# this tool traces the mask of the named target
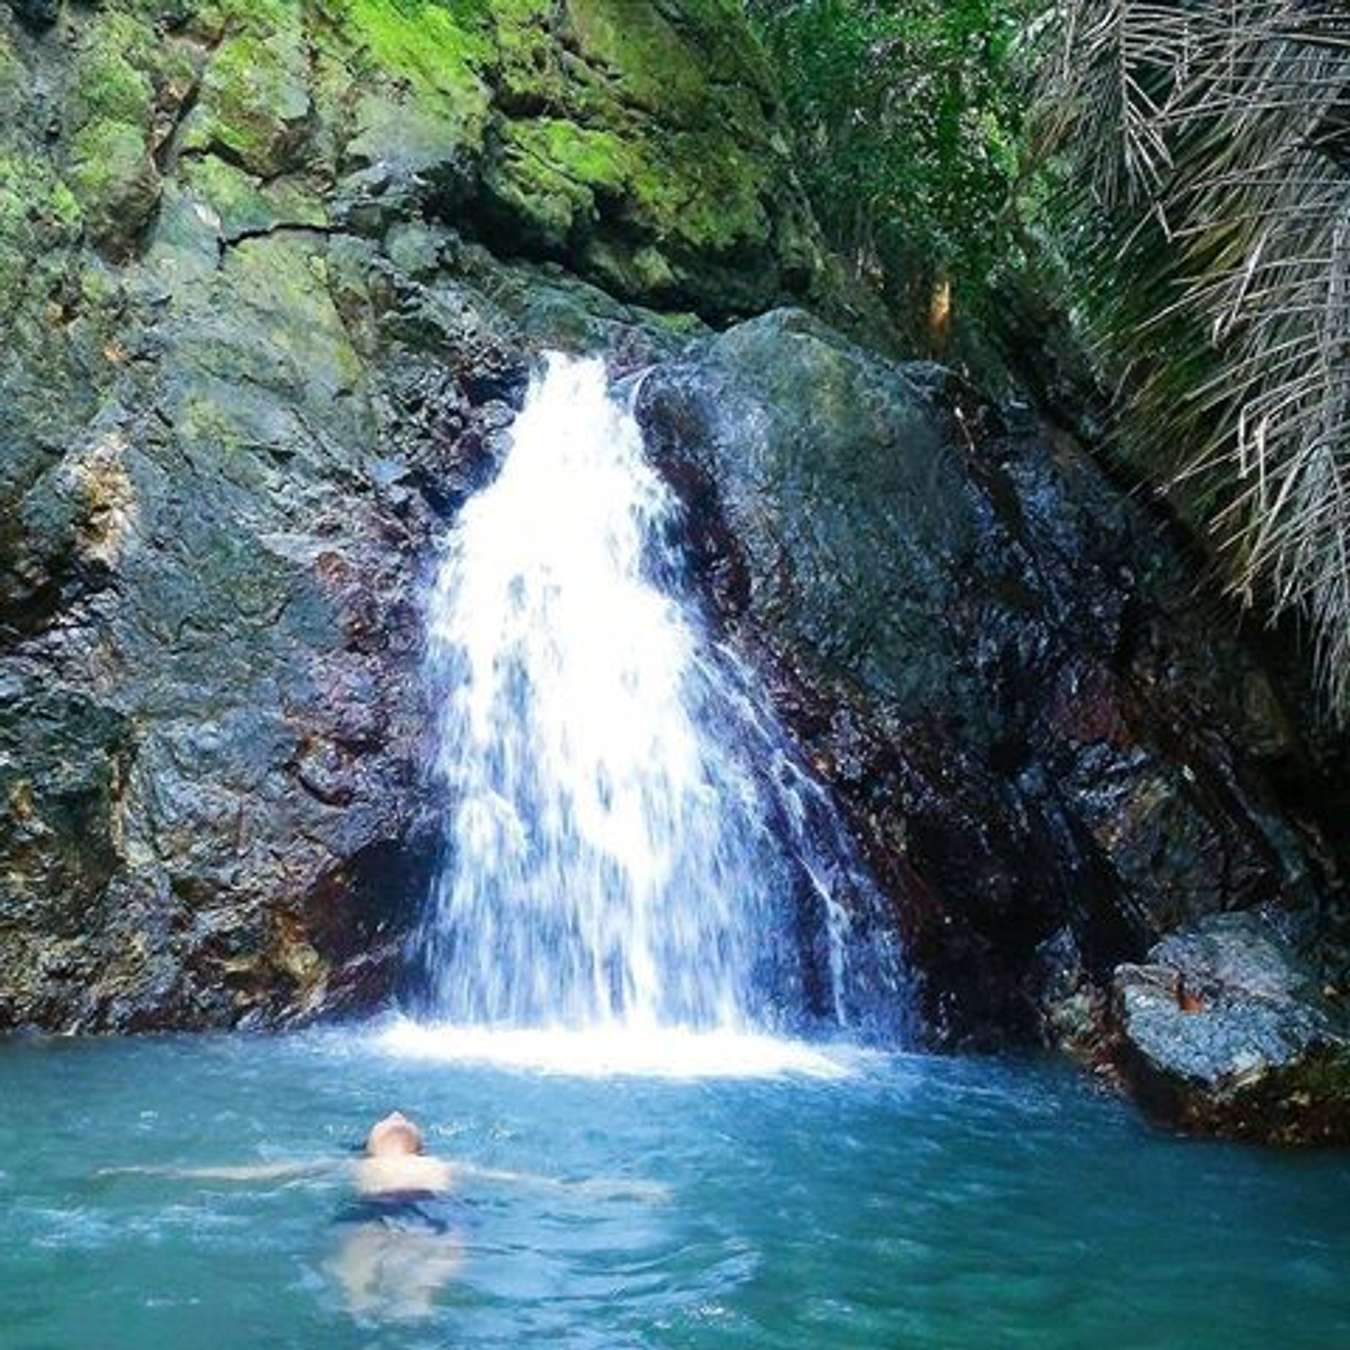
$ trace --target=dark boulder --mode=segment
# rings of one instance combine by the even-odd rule
[[[770,672],[777,700],[817,767],[837,788],[896,907],[935,1044],[988,1046],[1041,1038],[1091,1056],[1105,1040],[1108,996],[1116,966],[1141,960],[1166,933],[1211,914],[1264,902],[1296,911],[1325,910],[1336,899],[1335,781],[1323,782],[1321,807],[1282,786],[1322,782],[1282,689],[1203,591],[1198,567],[1163,518],[1121,489],[1072,440],[1019,409],[994,409],[940,367],[891,364],[861,351],[800,312],[778,312],[744,324],[644,376],[637,401],[652,447],[686,501],[693,563],[721,623]]]

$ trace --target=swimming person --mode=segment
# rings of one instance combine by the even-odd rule
[[[420,1318],[433,1313],[437,1295],[461,1268],[471,1207],[453,1193],[457,1176],[555,1188],[608,1200],[662,1201],[669,1195],[666,1186],[635,1180],[603,1179],[569,1182],[448,1161],[425,1153],[422,1129],[397,1110],[378,1120],[368,1132],[358,1160],[338,1159],[192,1168],[141,1166],[102,1169],[101,1175],[156,1175],[184,1179],[248,1183],[282,1181],[346,1170],[355,1192],[334,1217],[342,1238],[329,1266],[343,1290],[348,1311],[355,1317]]]
[[[338,1222],[351,1225],[331,1266],[345,1290],[348,1310],[356,1317],[379,1311],[394,1317],[422,1317],[433,1311],[435,1296],[459,1269],[462,1257],[462,1223],[457,1223],[452,1192],[453,1172],[449,1162],[424,1154],[422,1131],[396,1110],[375,1123],[367,1137],[364,1155],[355,1168],[356,1198],[338,1214]]]
[[[459,1269],[462,1261],[465,1205],[450,1195],[455,1169],[447,1161],[425,1154],[421,1128],[396,1110],[372,1125],[357,1163],[339,1159],[193,1168],[135,1167],[104,1169],[102,1175],[124,1174],[161,1175],[181,1179],[248,1183],[283,1181],[347,1170],[357,1194],[335,1216],[344,1231],[337,1253],[329,1265],[344,1290],[348,1310],[353,1316],[422,1317],[433,1312],[435,1296]],[[531,1180],[512,1174],[465,1168],[493,1180]]]

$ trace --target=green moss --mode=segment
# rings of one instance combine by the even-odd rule
[[[375,233],[409,213],[458,222],[489,202],[487,225],[538,255],[559,258],[628,297],[719,307],[729,279],[746,278],[726,307],[745,309],[774,296],[792,226],[790,171],[770,126],[772,91],[736,0],[192,0],[111,0],[69,9],[69,74],[62,83],[68,194],[51,203],[54,219],[81,221],[108,257],[125,255],[158,203],[159,181],[152,150],[167,135],[190,84],[200,75],[197,100],[169,154],[172,199],[189,215],[202,204],[207,236],[245,234],[283,224],[327,225],[320,184],[338,183],[337,194]],[[173,245],[194,269],[212,260],[214,239],[193,237],[191,250]],[[0,44],[0,88],[12,55]]]
[[[234,221],[248,221],[262,214],[262,200],[255,177],[213,155],[206,155],[185,161],[179,171],[182,182],[196,198],[210,207],[221,219],[225,232],[230,233]]]
[[[487,176],[487,186],[499,205],[516,218],[516,224],[528,240],[556,249],[563,249],[576,231],[589,227],[597,218],[597,195],[621,196],[633,171],[633,157],[622,139],[610,131],[586,129],[564,119],[544,118],[503,124],[500,155]]]
[[[67,125],[76,130],[97,119],[147,127],[151,124],[155,90],[147,72],[157,65],[157,42],[151,29],[126,14],[113,12],[100,16],[80,48],[75,59],[67,102]]]
[[[420,175],[443,186],[447,179],[456,179],[462,191],[473,178],[484,135],[486,104],[464,110],[466,116],[428,109],[401,93],[375,92],[361,95],[353,114],[353,133],[346,147],[346,158],[352,162],[378,163],[405,176]]]
[[[548,23],[557,6],[556,0],[496,0],[491,9],[497,53],[497,73],[500,90],[508,107],[524,104],[557,107],[576,106],[578,90],[575,80],[569,89],[563,78],[560,62],[560,46]]]
[[[517,144],[536,159],[577,182],[599,190],[619,193],[626,185],[633,171],[633,156],[623,140],[613,132],[582,128],[569,121],[551,118],[511,125],[511,134]]]
[[[72,229],[79,227],[82,216],[80,205],[74,194],[64,182],[58,180],[52,188],[49,200],[52,213],[61,224]]]
[[[78,242],[81,222],[80,206],[45,156],[0,154],[0,295],[17,294],[26,289],[34,266]]]
[[[118,121],[95,121],[82,128],[72,140],[66,181],[85,218],[92,241],[117,253],[126,253],[158,205],[159,179],[149,152],[148,138],[142,128]]]
[[[251,241],[231,250],[220,284],[227,288],[231,307],[250,317],[217,353],[225,357],[214,373],[226,377],[243,370],[255,381],[269,382],[323,401],[351,390],[360,382],[363,367],[350,342],[329,293],[327,270],[321,251],[312,242],[291,236],[279,236]]]
[[[334,167],[380,163],[405,178],[420,174],[448,204],[467,195],[485,139],[492,93],[483,73],[496,59],[483,0],[466,0],[454,5],[424,0],[311,0],[306,13],[321,121],[321,153]]]
[[[668,259],[659,249],[650,245],[635,251],[631,260],[631,268],[639,288],[645,292],[657,295],[662,294],[676,282],[676,276]]]
[[[176,411],[175,429],[180,440],[189,447],[209,447],[213,456],[228,457],[238,453],[242,445],[242,438],[226,399],[198,392],[184,399]]]
[[[720,307],[754,308],[774,297],[779,276],[809,274],[816,258],[810,222],[794,194],[783,141],[769,122],[773,85],[737,0],[679,0],[678,4],[633,3],[629,0],[495,0],[492,7],[498,51],[501,118],[493,161],[484,173],[489,193],[529,243],[565,257],[621,294],[673,298],[694,288]]]
[[[2,30],[0,32],[0,104],[6,107],[16,106],[20,93],[27,83],[27,74],[24,66],[13,46]]]
[[[78,285],[83,307],[87,310],[99,311],[108,309],[115,305],[121,294],[117,278],[107,266],[96,259],[80,269]]]
[[[773,230],[760,196],[765,170],[716,133],[700,132],[673,137],[656,147],[633,183],[634,204],[640,213],[651,221],[659,239],[674,241],[693,251],[725,252],[768,244]]]
[[[214,0],[198,20],[227,24],[229,33],[211,63],[184,146],[212,153],[250,174],[269,178],[313,160],[334,168],[380,164],[406,182],[417,174],[430,213],[457,210],[481,184],[499,217],[527,246],[580,263],[593,258],[598,272],[630,294],[671,294],[708,261],[727,257],[772,271],[775,201],[787,168],[772,147],[764,112],[769,84],[735,0],[681,0],[678,8],[628,0],[307,0],[272,0],[246,14],[239,0]],[[225,221],[261,221],[268,213],[217,166],[207,170],[200,187]],[[303,35],[305,66],[285,46]],[[288,111],[284,99],[291,87],[298,95]]]
[[[148,145],[144,132],[138,127],[114,121],[90,124],[74,137],[71,144],[71,162],[69,178],[72,191],[86,211],[96,209],[116,195],[120,184],[138,173],[148,154]]]
[[[309,93],[306,47],[298,10],[289,9],[286,23],[264,36],[248,31],[226,38],[216,50],[203,75],[199,103],[190,117],[183,140],[184,151],[207,150],[228,157],[259,176],[274,176],[295,165],[306,139],[312,106]]]
[[[531,245],[555,252],[566,250],[579,220],[589,217],[593,211],[593,195],[585,188],[546,166],[533,164],[523,172],[518,160],[509,154],[487,171],[484,184],[499,209],[510,218],[512,229]]]
[[[654,4],[634,4],[629,0],[567,0],[566,11],[585,54],[617,74],[625,98],[649,110],[682,120],[701,117],[709,100],[708,73],[697,52],[666,20]]]
[[[311,37],[320,51],[340,56],[355,77],[406,90],[423,109],[460,115],[466,106],[486,105],[489,95],[480,73],[493,62],[495,54],[481,4],[465,2],[454,6],[432,0],[314,0],[310,24]]]
[[[295,184],[284,181],[265,185],[253,176],[213,155],[185,160],[181,172],[184,184],[195,198],[209,206],[220,219],[222,233],[228,237],[283,225],[320,227],[328,223],[327,213],[322,201]]]
[[[481,7],[463,3],[453,8],[426,0],[348,0],[348,30],[369,53],[378,69],[406,82],[418,98],[458,107],[468,95],[482,88],[478,71],[494,59],[494,49],[483,22]]]
[[[196,38],[217,41],[227,33],[245,33],[264,37],[283,28],[294,26],[299,18],[300,0],[204,0],[193,6],[187,29]]]

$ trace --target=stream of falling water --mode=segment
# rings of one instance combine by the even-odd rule
[[[904,998],[899,954],[880,919],[880,903],[824,790],[806,771],[744,665],[712,639],[689,592],[678,541],[678,502],[644,457],[640,430],[628,410],[610,396],[602,363],[552,356],[532,385],[498,478],[465,506],[448,540],[429,605],[428,674],[441,708],[436,772],[447,800],[446,854],[413,949],[420,1023],[404,1023],[395,1038],[408,1051],[536,1062],[583,1059],[611,1067],[668,1064],[689,1049],[723,1068],[783,1060],[786,1034],[894,1029]]]

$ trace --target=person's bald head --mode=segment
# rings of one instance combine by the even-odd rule
[[[422,1133],[418,1126],[395,1110],[377,1122],[370,1130],[366,1143],[367,1155],[374,1157],[418,1154],[422,1149]]]

